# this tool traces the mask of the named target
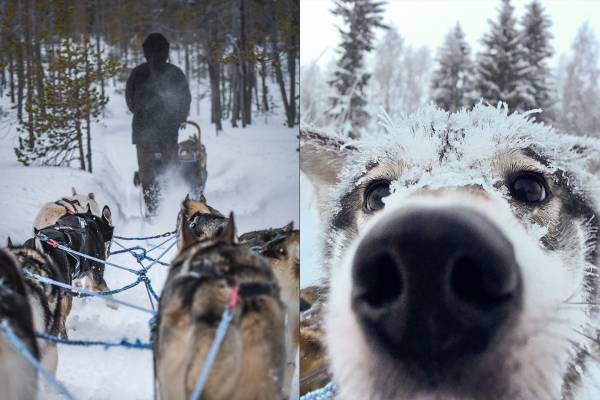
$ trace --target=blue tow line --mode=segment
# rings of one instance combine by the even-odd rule
[[[209,352],[203,365],[202,369],[190,398],[190,400],[199,400],[203,389],[205,385],[214,362],[223,339],[224,339],[233,316],[234,309],[238,301],[238,294],[239,286],[233,289],[231,301],[223,313],[214,339],[211,345]]]
[[[76,398],[69,392],[67,388],[56,379],[29,351],[24,343],[17,337],[12,329],[5,320],[0,325],[0,330],[15,349],[20,354],[39,371],[50,384],[68,400],[76,400]]]
[[[65,339],[41,333],[36,333],[37,337],[51,343],[67,345],[88,347],[97,346],[105,347],[105,350],[112,347],[121,347],[131,349],[143,349],[145,350],[152,349],[152,344],[142,342],[138,337],[133,342],[124,337],[118,342],[99,341],[81,340]]]

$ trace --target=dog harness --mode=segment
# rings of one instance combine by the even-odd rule
[[[72,214],[76,212],[77,210],[76,206],[82,207],[82,206],[78,200],[71,200],[67,198],[61,198],[63,199],[54,202],[54,204],[58,205],[63,207],[68,214]],[[72,209],[69,209],[66,204],[63,203],[66,203],[72,207]]]

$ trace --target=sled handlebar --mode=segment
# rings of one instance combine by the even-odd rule
[[[185,123],[194,126],[197,130],[198,134],[198,138],[200,141],[201,143],[201,129],[198,123],[195,122],[190,120],[186,120]]]

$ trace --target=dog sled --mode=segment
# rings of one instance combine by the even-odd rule
[[[183,180],[189,188],[189,192],[192,198],[197,199],[204,193],[207,177],[207,156],[206,149],[201,138],[201,129],[198,123],[189,120],[184,123],[193,127],[198,132],[178,143],[177,158],[175,162],[176,172]],[[142,215],[148,215],[148,208],[144,200],[143,190],[141,186],[140,171],[134,172],[134,185],[140,188],[140,210]],[[160,162],[161,153],[156,153],[157,162]],[[161,172],[165,172],[166,166],[164,166]],[[159,180],[157,180],[155,185],[159,185]]]

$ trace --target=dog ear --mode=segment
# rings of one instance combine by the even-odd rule
[[[92,200],[95,200],[95,194],[94,192],[90,192],[88,195],[88,198]]]
[[[74,187],[72,187],[72,196],[76,196],[77,194],[77,193]]]
[[[14,246],[12,241],[9,235],[7,238],[7,247],[9,248],[13,248]]]
[[[292,221],[283,227],[283,231],[286,233],[291,233],[289,232],[293,231],[294,226],[294,222]]]
[[[222,240],[233,243],[236,241],[236,228],[235,224],[234,215],[232,211],[229,216],[228,221],[226,224],[219,237]]]
[[[105,221],[107,224],[112,226],[112,214],[110,208],[106,205],[105,205],[102,211],[102,217]],[[88,203],[88,207],[89,209],[89,205]]]
[[[199,201],[204,204],[208,203],[207,202],[206,197],[205,198],[204,194],[201,194]]]
[[[88,202],[87,206],[86,213],[87,214],[91,215],[92,213],[90,204]]]
[[[345,141],[340,138],[336,138],[312,131],[308,130],[302,130],[300,134],[300,152],[301,150],[300,165],[301,170],[309,178],[316,188],[319,200],[324,199],[325,192],[332,186],[339,182],[339,175],[348,156],[352,152],[357,150],[354,146],[346,146]]]
[[[194,244],[198,241],[197,237],[195,236],[190,227],[187,219],[185,205],[179,213],[178,222],[179,250],[180,252],[184,250]]]

